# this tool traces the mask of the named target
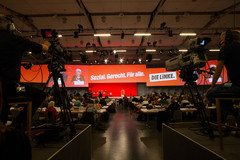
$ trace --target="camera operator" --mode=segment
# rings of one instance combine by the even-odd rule
[[[50,44],[49,42],[45,42],[45,43],[41,45],[24,38],[19,35],[16,30],[12,20],[7,17],[0,15],[0,54],[1,52],[0,61],[0,78],[2,85],[2,95],[3,101],[2,110],[0,107],[0,120],[6,123],[9,111],[9,108],[7,104],[7,97],[23,96],[32,97],[32,116],[45,98],[45,93],[38,89],[25,85],[24,86],[26,91],[18,92],[15,87],[23,84],[19,84],[20,78],[21,62],[23,53],[27,51],[31,51],[37,53],[44,51],[48,51]],[[17,125],[14,127],[20,127],[20,123],[26,123],[25,118],[26,120],[26,106],[18,117],[13,125]]]
[[[213,76],[213,79],[211,87],[207,90],[207,94],[206,96],[210,102],[215,102],[214,98],[214,94],[219,93],[240,93],[240,62],[239,64],[240,56],[240,33],[237,31],[229,30],[225,32],[224,31],[221,35],[220,48],[221,49],[219,54],[216,68],[215,72]],[[230,106],[232,106],[232,102],[230,101],[223,101],[225,102],[221,102],[221,107],[225,115],[226,114],[235,114],[234,108]],[[222,70],[224,66],[226,67],[228,75],[228,77],[231,82],[229,82],[216,86],[216,83],[221,74]]]

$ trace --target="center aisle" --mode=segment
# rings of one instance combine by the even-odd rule
[[[94,128],[92,137],[92,160],[100,160],[98,159],[105,160],[154,160],[158,159],[159,160],[163,159],[162,152],[162,140],[161,133],[156,130],[156,123],[151,124],[151,129],[145,127],[144,122],[140,122],[136,121],[136,115],[131,115],[129,110],[121,106],[117,108],[117,112],[110,117],[108,129],[105,131],[100,131]]]

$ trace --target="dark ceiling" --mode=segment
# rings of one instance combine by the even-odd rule
[[[178,34],[182,32],[192,32],[197,33],[197,37],[209,37],[213,40],[205,47],[208,49],[216,49],[218,44],[220,33],[228,29],[240,29],[240,0],[53,0],[49,1],[45,0],[9,0],[7,1],[0,1],[0,14],[12,15],[16,26],[22,33],[22,35],[39,43],[43,42],[40,32],[41,29],[55,29],[60,34],[64,36],[59,40],[63,47],[72,52],[74,61],[68,64],[104,64],[104,59],[108,60],[107,64],[119,64],[120,59],[123,59],[123,64],[139,64],[139,59],[142,59],[141,63],[147,64],[147,67],[163,67],[165,61],[179,54],[174,50],[181,49],[188,49],[188,40],[195,37],[183,37]],[[145,32],[153,34],[147,37],[137,37],[133,34],[139,32]],[[93,33],[110,33],[111,37],[94,37]],[[218,52],[208,52],[208,59],[216,59]],[[126,53],[120,53],[116,56],[110,52],[117,49],[126,50]],[[96,53],[86,53],[85,50],[94,50],[99,51]],[[145,49],[157,49],[153,52],[144,52]],[[152,57],[152,61],[148,62],[144,61]],[[24,60],[28,60],[32,58],[25,57]],[[169,50],[175,51],[170,55]],[[90,43],[87,49],[85,44]],[[37,59],[42,59],[42,56],[38,56]],[[88,61],[84,63],[83,57]]]

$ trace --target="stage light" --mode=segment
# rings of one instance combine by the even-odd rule
[[[135,33],[134,36],[151,36],[151,33]]]
[[[137,18],[137,22],[141,22],[141,16],[138,15]]]
[[[108,33],[102,33],[100,34],[94,34],[94,36],[104,37],[108,37],[112,35]]]
[[[74,32],[74,38],[78,38],[78,32]]]
[[[140,57],[139,60],[140,64],[142,60]]]
[[[123,63],[123,59],[121,57],[120,59],[120,63]]]
[[[160,30],[163,30],[166,24],[166,22],[162,22],[164,23],[161,23],[160,28]]]
[[[96,48],[96,44],[94,43],[92,43],[92,45],[95,49]]]
[[[219,49],[209,49],[210,52],[219,52],[221,50]]]
[[[196,36],[196,33],[181,33],[178,35],[183,36]]]
[[[78,32],[80,32],[78,33],[83,32],[83,26],[80,24],[78,24]]]
[[[153,61],[152,60],[152,55],[150,54],[148,54],[146,58],[148,61],[149,62]]]
[[[106,65],[108,60],[106,58],[104,61]]]
[[[153,43],[153,47],[156,47],[157,41],[154,41]]]
[[[86,49],[88,49],[88,46],[91,45],[90,42],[87,42],[86,45]]]
[[[115,50],[114,49],[113,54],[116,54],[118,52]]]
[[[137,63],[136,62],[134,58],[133,60],[133,64]]]
[[[58,34],[58,38],[64,37],[60,34]]]
[[[121,37],[121,39],[124,39],[125,34],[122,30]]]
[[[147,46],[150,46],[151,44],[151,42],[147,42]]]
[[[172,30],[169,30],[168,32],[168,36],[171,37],[173,36]]]
[[[189,50],[185,49],[179,49],[179,52],[187,52]]]
[[[164,50],[159,50],[159,54],[163,54],[164,52]]]
[[[146,52],[156,52],[156,49],[146,49]]]
[[[82,44],[84,43],[81,39],[80,44],[80,45],[84,45]]]

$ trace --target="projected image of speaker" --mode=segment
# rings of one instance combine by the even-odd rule
[[[148,54],[146,58],[148,62],[151,62],[152,60],[152,55],[150,54]]]

